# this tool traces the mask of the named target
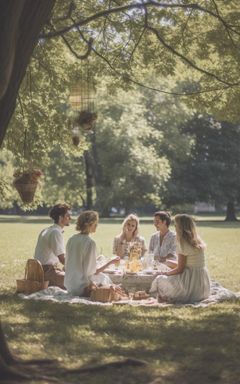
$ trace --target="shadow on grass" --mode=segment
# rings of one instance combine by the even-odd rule
[[[109,359],[117,359],[121,357],[129,357],[147,361],[150,365],[153,373],[157,377],[156,382],[169,383],[237,383],[240,373],[238,358],[240,351],[240,327],[238,307],[237,303],[231,303],[225,304],[224,308],[218,305],[203,309],[177,308],[167,308],[159,309],[139,307],[135,308],[127,306],[111,306],[107,307],[63,304],[35,301],[25,301],[15,297],[1,296],[2,303],[7,302],[17,309],[18,314],[23,315],[26,320],[24,323],[13,318],[5,329],[15,329],[8,335],[21,345],[25,341],[24,335],[28,335],[29,343],[33,335],[44,344],[46,351],[50,351],[53,357],[65,356],[67,363],[73,362],[77,365],[84,363],[104,362]],[[136,378],[136,382],[141,382]],[[129,383],[133,381],[124,381]]]

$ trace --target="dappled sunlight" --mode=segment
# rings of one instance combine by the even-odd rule
[[[4,317],[8,322],[5,328],[10,340],[10,344],[21,345],[26,356],[47,357],[47,351],[51,350],[52,357],[60,358],[64,363],[73,367],[83,364],[111,361],[123,357],[131,357],[147,361],[154,369],[155,374],[159,368],[161,373],[165,372],[171,376],[182,375],[187,372],[191,372],[191,377],[198,381],[200,376],[204,383],[212,376],[216,375],[221,380],[229,374],[234,367],[236,374],[236,358],[240,352],[239,341],[240,337],[239,306],[237,302],[216,305],[205,309],[187,308],[134,308],[127,306],[121,307],[117,306],[107,307],[62,304],[28,301],[22,301],[15,297],[10,300],[11,306],[17,313],[17,318],[13,314],[7,317],[9,299],[6,295],[1,298]],[[211,364],[210,372],[203,370],[203,366]]]
[[[51,357],[57,359],[61,365],[70,367],[107,362],[124,358],[133,358],[146,361],[148,365],[144,368],[126,368],[117,370],[111,369],[104,373],[104,384],[120,382],[133,383],[145,383],[149,382],[179,384],[191,383],[204,384],[213,382],[235,384],[239,378],[240,370],[238,362],[240,340],[239,303],[235,301],[221,303],[204,308],[174,307],[157,308],[124,306],[119,305],[105,306],[60,303],[22,300],[14,294],[16,278],[23,278],[26,260],[32,255],[38,233],[46,224],[40,221],[29,223],[23,222],[5,223],[0,225],[2,231],[0,264],[1,268],[1,277],[0,314],[11,349],[19,356],[41,358]],[[199,226],[200,233],[207,244],[207,261],[211,276],[228,288],[239,291],[240,266],[238,262],[239,252],[239,224],[201,222]],[[98,246],[106,255],[111,254],[112,239],[120,231],[121,225],[119,220],[114,223],[104,220],[94,238]],[[102,382],[102,376],[99,372],[92,378],[87,375],[81,375],[81,382],[89,384]],[[141,233],[148,239],[154,228],[151,222],[141,225]],[[64,233],[65,241],[76,231],[73,223]],[[80,382],[75,378],[71,378],[68,382]]]

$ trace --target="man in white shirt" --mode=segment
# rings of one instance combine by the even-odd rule
[[[63,230],[64,226],[68,226],[70,224],[71,216],[70,206],[65,203],[56,205],[49,211],[49,216],[53,219],[54,223],[53,225],[41,231],[39,235],[35,251],[34,258],[40,261],[42,265],[44,272],[44,279],[49,282],[49,286],[57,286],[65,290],[64,283],[64,278],[65,272],[61,268],[57,267],[60,262],[63,266],[65,263],[65,249],[63,235]]]
[[[157,230],[157,232],[152,235],[150,240],[149,247],[149,253],[153,253],[154,259],[164,263],[168,260],[173,260],[174,262],[177,258],[176,247],[176,236],[175,232],[171,231],[169,228],[171,221],[171,217],[169,213],[165,211],[157,211],[154,215],[154,224]]]

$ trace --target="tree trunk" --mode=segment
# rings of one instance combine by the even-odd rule
[[[93,195],[94,177],[94,173],[92,161],[91,156],[89,151],[85,151],[84,154],[85,165],[86,185],[86,193],[87,197],[86,202],[86,208],[91,210],[93,207]]]
[[[10,351],[7,343],[6,340],[5,336],[3,332],[2,325],[1,321],[0,320],[0,356],[4,361],[6,364],[10,364],[14,363],[14,359]]]
[[[8,124],[15,108],[18,91],[22,80],[24,76],[34,48],[37,42],[39,34],[50,15],[56,0],[35,0],[31,1],[27,0],[0,0],[0,23],[1,27],[0,34],[0,145],[2,144]]]
[[[234,203],[233,201],[229,201],[227,204],[227,209],[225,221],[237,221],[237,217],[236,216]]]
[[[16,361],[12,355],[10,351],[4,334],[3,331],[1,321],[0,324],[0,383],[1,381],[10,380],[19,380],[26,379],[29,377],[28,376],[21,373],[16,369],[12,366]]]

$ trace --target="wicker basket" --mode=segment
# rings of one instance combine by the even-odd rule
[[[22,201],[25,203],[32,203],[34,199],[35,194],[38,183],[21,183],[16,181],[15,180],[14,185],[18,192]]]
[[[117,301],[121,299],[121,296],[115,291],[114,287],[110,286],[111,287],[96,287],[91,291],[90,298],[92,301],[107,302]]]
[[[17,293],[21,293],[30,294],[47,288],[49,283],[49,281],[44,281],[44,272],[41,263],[37,260],[33,259],[29,259],[26,264],[25,271],[25,275],[24,279],[16,280],[17,288]]]

